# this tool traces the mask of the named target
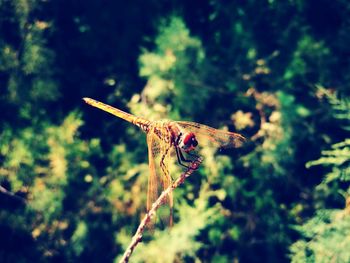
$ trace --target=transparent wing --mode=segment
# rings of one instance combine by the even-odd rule
[[[221,130],[215,129],[211,127],[201,124],[193,122],[177,121],[175,122],[186,130],[194,133],[196,137],[200,144],[203,143],[213,144],[217,147],[222,148],[236,148],[242,145],[246,141],[245,137],[237,133]]]
[[[148,182],[147,203],[147,211],[149,211],[152,205],[152,204],[157,198],[159,194],[159,180],[157,177],[156,160],[159,155],[160,150],[159,152],[160,147],[159,142],[151,131],[147,135],[148,154],[149,164],[149,175]]]
[[[172,182],[169,170],[169,161],[173,146],[172,148],[170,144],[169,145],[162,140],[155,134],[153,130],[150,130],[147,134],[147,138],[149,161],[149,165],[150,171],[148,183],[147,206],[147,210],[150,210],[151,206],[156,200],[159,196],[161,191],[167,188]],[[168,203],[170,207],[169,223],[172,224],[172,217],[173,197],[171,192],[165,202]]]

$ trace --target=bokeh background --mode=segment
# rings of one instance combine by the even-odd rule
[[[204,161],[200,168],[175,193],[174,227],[168,228],[161,218],[153,231],[146,231],[143,240],[131,258],[132,262],[350,262],[350,132],[350,2],[346,0],[287,0],[205,1],[167,0],[130,1],[0,0],[0,262],[118,262],[146,210],[148,167],[146,137],[138,128],[83,103],[81,97],[92,97],[137,115],[152,119],[191,120],[211,126],[241,133],[249,139],[244,147],[220,151],[204,145],[199,149]]]

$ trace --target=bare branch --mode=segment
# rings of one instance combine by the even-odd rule
[[[187,170],[178,177],[168,188],[164,190],[155,202],[153,203],[151,208],[140,223],[140,224],[128,247],[125,251],[123,256],[119,262],[124,263],[128,262],[130,257],[138,243],[142,240],[142,236],[146,226],[150,221],[155,214],[157,209],[159,208],[168,195],[170,193],[176,188],[183,183],[185,179],[191,175],[195,170],[197,170],[202,161],[203,161],[201,157],[199,157],[191,163]]]
[[[26,203],[26,200],[24,198],[17,195],[10,191],[9,191],[5,188],[0,185],[0,192],[9,197],[17,200],[23,203]]]

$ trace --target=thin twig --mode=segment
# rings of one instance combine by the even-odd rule
[[[153,203],[151,208],[140,223],[140,224],[128,247],[125,251],[123,256],[119,262],[124,263],[128,262],[130,257],[138,243],[141,241],[143,232],[144,232],[146,226],[150,221],[155,214],[157,209],[161,206],[163,202],[172,191],[184,182],[184,180],[192,174],[196,170],[197,170],[202,161],[203,161],[201,157],[199,157],[191,163],[187,170],[178,177],[168,188],[164,190],[155,202]]]
[[[10,191],[9,191],[5,188],[1,186],[0,187],[0,192],[9,197],[17,200],[23,203],[26,203],[26,199],[24,199],[24,198],[17,195]]]

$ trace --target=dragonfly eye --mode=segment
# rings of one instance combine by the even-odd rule
[[[192,146],[196,147],[198,144],[198,142],[194,136],[192,139]]]
[[[186,134],[183,141],[184,147],[182,147],[186,150],[184,151],[190,151],[194,149],[198,144],[198,143],[195,137],[194,133],[191,132],[191,133]]]

